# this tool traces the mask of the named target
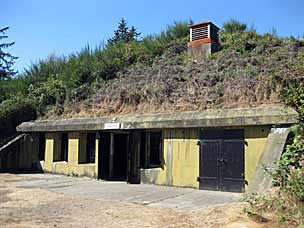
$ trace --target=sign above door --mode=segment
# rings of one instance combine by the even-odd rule
[[[113,122],[115,123],[105,123],[104,125],[104,129],[120,129],[121,125],[121,123],[117,123]]]

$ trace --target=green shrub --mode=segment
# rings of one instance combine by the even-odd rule
[[[277,194],[272,196],[269,198],[261,198],[261,196],[257,195],[252,196],[245,199],[256,210],[274,210],[282,223],[286,223],[292,225],[302,225],[304,222],[304,121],[303,117],[304,113],[304,85],[300,82],[291,82],[283,92],[283,97],[286,104],[295,108],[299,114],[299,123],[295,125],[291,128],[291,134],[293,138],[292,142],[288,145],[286,147],[279,161],[276,161],[276,168],[272,171],[267,171],[271,176],[273,180],[273,185],[279,187]]]
[[[53,77],[50,76],[46,81],[40,84],[37,88],[33,88],[33,90],[30,95],[30,97],[36,101],[37,105],[37,110],[40,114],[44,114],[48,107],[54,105],[58,104],[63,105],[63,104],[65,100],[66,92],[66,88],[63,82],[59,79],[53,76]]]
[[[301,124],[295,126],[291,129],[295,135],[294,139],[292,144],[287,146],[281,158],[277,163],[277,167],[275,171],[271,174],[273,178],[273,184],[276,186],[280,186],[281,190],[291,195],[295,196],[297,200],[304,201],[304,165],[303,167],[304,159],[304,126],[301,122]]]
[[[5,101],[1,103],[0,104],[0,138],[4,138],[14,133],[16,129],[15,130],[16,126],[25,121],[36,119],[36,105],[34,100],[27,98],[16,96],[16,97]]]
[[[234,19],[231,19],[227,22],[223,23],[223,28],[225,32],[230,33],[237,33],[246,31],[247,27],[247,24]]]
[[[158,35],[154,38],[159,42],[163,44],[167,44],[174,40],[181,39],[189,36],[189,25],[193,24],[192,20],[188,20],[190,21],[183,21],[175,22],[171,25],[168,25],[166,29],[159,34],[161,35]]]
[[[304,122],[304,82],[294,81],[296,82],[291,82],[289,86],[283,91],[283,98],[286,104],[294,108],[298,111],[300,118],[300,122]],[[303,66],[304,68],[304,63]]]

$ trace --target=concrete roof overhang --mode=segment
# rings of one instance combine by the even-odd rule
[[[22,132],[44,132],[67,131],[83,131],[119,129],[123,130],[136,129],[150,129],[173,128],[215,127],[245,126],[260,125],[272,125],[293,124],[298,122],[298,113],[290,108],[279,106],[267,106],[263,107],[228,109],[222,109],[199,111],[172,113],[119,115],[112,117],[76,118],[67,119],[24,122],[17,127],[17,131]]]

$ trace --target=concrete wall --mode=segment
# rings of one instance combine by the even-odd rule
[[[286,145],[290,132],[289,128],[285,126],[278,126],[271,128],[267,140],[266,144],[264,148],[257,166],[251,179],[250,178],[250,183],[247,189],[249,193],[257,193],[264,194],[268,192],[272,185],[272,179],[269,175],[265,175],[264,168],[270,170],[274,170],[277,165],[273,162],[280,159]]]
[[[196,178],[199,176],[199,148],[198,144],[200,128],[189,128],[185,129],[163,129],[163,148],[161,168],[141,169],[141,181],[145,183],[152,183],[162,185],[179,186],[186,187],[199,188],[199,183]],[[52,133],[46,133],[45,152],[45,161],[40,162],[42,169],[47,172],[79,176],[97,177],[99,167],[98,164],[98,139],[96,139],[96,148],[95,163],[89,164],[83,163],[86,159],[86,132],[70,132],[68,135],[68,162],[60,161],[61,140],[59,131]],[[33,169],[39,158],[39,134],[32,133],[24,136],[5,151],[1,153],[6,155],[0,158],[0,171],[16,169],[29,170]],[[260,165],[259,162],[263,154],[270,150],[265,150],[267,144],[269,140],[270,126],[251,126],[242,128],[245,130],[245,179],[249,185],[254,178],[256,168]],[[284,144],[283,139],[281,144]]]
[[[161,168],[147,169],[142,169],[142,182],[151,183],[162,185],[167,185],[189,187],[198,188],[198,183],[196,179],[199,173],[199,147],[197,143],[199,136],[199,129],[163,129],[163,164]]]
[[[0,172],[19,171],[30,171],[36,168],[33,161],[38,159],[39,155],[39,138],[38,134],[32,133],[34,134],[26,134],[22,136],[18,136],[12,140],[12,143],[8,143],[7,146],[0,151]]]
[[[249,127],[245,128],[245,139],[246,143],[245,148],[245,180],[247,180],[248,184],[251,182],[255,170],[257,166],[265,146],[267,141],[268,136],[270,132],[270,126],[266,127],[260,126],[251,126],[253,127]],[[248,185],[247,185],[245,186],[246,190]]]
[[[188,45],[188,54],[192,59],[200,62],[205,60],[209,55],[220,50],[221,47],[220,47],[219,43],[212,41],[205,43],[206,42],[200,43],[200,40],[196,40],[198,41],[189,42]]]
[[[167,185],[189,187],[198,188],[200,183],[196,180],[199,175],[199,151],[200,147],[196,144],[199,139],[199,135],[200,129],[176,129],[172,130],[168,129],[164,129],[163,148],[163,164],[161,168],[147,169],[141,169],[141,178],[143,183],[152,183],[162,185]],[[245,149],[245,179],[249,183],[252,178],[266,143],[270,128],[271,127],[254,126],[250,127],[244,127],[246,144]]]
[[[43,164],[43,170],[47,172],[76,176],[80,176],[97,177],[97,170],[94,163],[80,164],[83,163],[86,150],[86,133],[72,132],[68,134],[68,162],[62,161],[54,160],[54,155],[60,154],[60,133],[47,133],[46,137],[45,160]],[[98,160],[98,142],[96,139],[96,157],[95,162],[99,161]]]
[[[200,128],[186,129],[163,129],[163,148],[162,163],[160,168],[141,169],[141,181],[145,183],[153,183],[155,184],[198,188],[200,183],[196,180],[199,175],[199,148],[198,144]],[[69,140],[68,162],[62,161],[54,162],[54,157],[58,152],[55,151],[60,149],[60,133],[47,133],[46,138],[45,161],[43,165],[43,169],[48,172],[79,176],[85,175],[91,177],[97,177],[98,169],[98,140],[96,140],[96,155],[94,164],[83,164],[85,153],[86,155],[86,133],[73,132],[68,134]],[[245,127],[245,139],[246,143],[245,148],[245,178],[249,184],[253,176],[266,143],[270,128],[271,127],[255,126],[250,127]]]
[[[206,59],[212,52],[212,47],[211,43],[201,43],[203,44],[193,45],[188,45],[188,55],[193,59],[197,61],[202,61]]]

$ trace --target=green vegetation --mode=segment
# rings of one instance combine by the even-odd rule
[[[0,145],[6,141],[6,138],[10,138],[11,136],[15,135],[15,127],[21,123],[25,121],[28,121],[36,118],[36,115],[35,104],[33,104],[33,100],[26,98],[25,98],[18,97],[6,100],[1,103],[0,104]]]
[[[299,123],[291,127],[290,140],[287,145],[280,160],[276,162],[276,170],[266,170],[266,175],[270,175],[273,179],[273,185],[278,189],[273,195],[269,196],[253,195],[249,196],[244,200],[250,203],[254,213],[268,211],[275,212],[281,222],[285,224],[289,227],[297,227],[304,224],[304,82],[303,78],[304,66],[304,55],[301,51],[297,56],[297,62],[293,67],[295,77],[289,78],[290,81],[283,83],[286,85],[282,91],[282,100],[286,105],[294,108],[299,114]]]
[[[133,25],[129,30],[127,23],[124,18],[122,18],[119,24],[118,29],[114,31],[114,35],[113,37],[108,39],[108,45],[111,45],[116,44],[121,41],[124,42],[129,42],[136,39],[140,34],[135,28]]]
[[[224,23],[223,26],[223,30],[227,33],[234,33],[245,32],[247,28],[247,24],[234,19],[230,19],[229,21]]]
[[[14,45],[14,42],[9,42],[11,43],[0,43],[0,80],[7,79],[11,77],[17,73],[17,72],[12,69],[12,66],[17,58],[9,53],[4,51],[6,49]],[[5,27],[1,29],[0,30],[0,41],[9,37],[6,35],[6,31],[10,28],[9,27]]]
[[[9,73],[1,75],[0,86],[0,139],[15,134],[15,127],[22,122],[38,118],[58,118],[76,116],[94,116],[136,112],[159,112],[201,110],[220,107],[244,107],[271,104],[283,103],[296,109],[300,115],[300,123],[292,128],[294,135],[292,143],[286,147],[286,151],[278,163],[278,168],[271,174],[279,190],[273,198],[252,196],[247,199],[258,210],[275,210],[282,222],[293,225],[303,224],[304,180],[304,163],[304,40],[292,38],[279,38],[275,33],[262,35],[248,28],[246,24],[233,20],[224,24],[220,36],[221,51],[213,54],[203,62],[194,62],[187,56],[188,26],[192,21],[178,22],[174,23],[158,34],[148,36],[138,41],[139,32],[132,26],[130,30],[123,19],[106,45],[93,49],[87,46],[77,53],[62,57],[52,56],[33,65],[25,72],[14,78],[6,75],[13,75],[12,66],[14,58],[9,56],[11,65],[6,69]],[[0,47],[5,49],[13,44],[11,43]],[[6,29],[0,31],[5,33]]]
[[[138,31],[132,26],[128,28],[126,23],[123,19],[108,44],[92,49],[87,46],[77,53],[62,57],[52,56],[35,64],[23,73],[14,78],[0,81],[0,103],[6,100],[10,100],[27,98],[31,100],[39,118],[57,118],[75,116],[108,115],[114,113],[165,111],[169,106],[171,111],[190,110],[202,110],[207,108],[222,107],[251,106],[268,103],[278,103],[283,101],[282,94],[284,88],[288,88],[289,84],[301,77],[303,70],[300,56],[303,55],[303,41],[292,38],[279,38],[270,34],[261,35],[252,30],[235,33],[225,32],[220,32],[220,42],[222,46],[222,50],[212,55],[205,61],[201,63],[194,63],[187,56],[187,44],[189,32],[188,26],[192,21],[178,22],[174,23],[158,34],[146,36],[141,40],[137,40]],[[235,21],[226,23],[226,27],[237,27]]]
[[[129,30],[126,21],[122,19],[113,37],[109,39],[108,44],[92,49],[87,46],[77,53],[62,57],[52,56],[33,65],[23,73],[14,78],[10,77],[16,72],[11,69],[15,57],[2,51],[3,48],[7,48],[15,43],[7,43],[1,44],[0,49],[3,56],[1,64],[0,97],[0,133],[8,136],[15,131],[15,127],[22,122],[37,118],[36,112],[41,117],[50,114],[57,116],[63,115],[65,109],[71,105],[89,99],[94,93],[96,89],[110,84],[112,79],[116,78],[128,68],[139,63],[145,66],[151,65],[156,59],[160,58],[171,43],[187,37],[189,22],[177,22],[167,28],[158,35],[147,36],[140,41],[136,39],[139,34],[133,26]],[[3,28],[0,33],[4,33],[8,28]],[[23,118],[15,118],[17,113]],[[0,38],[7,38],[7,36],[1,36]],[[2,139],[4,136],[0,135]]]

